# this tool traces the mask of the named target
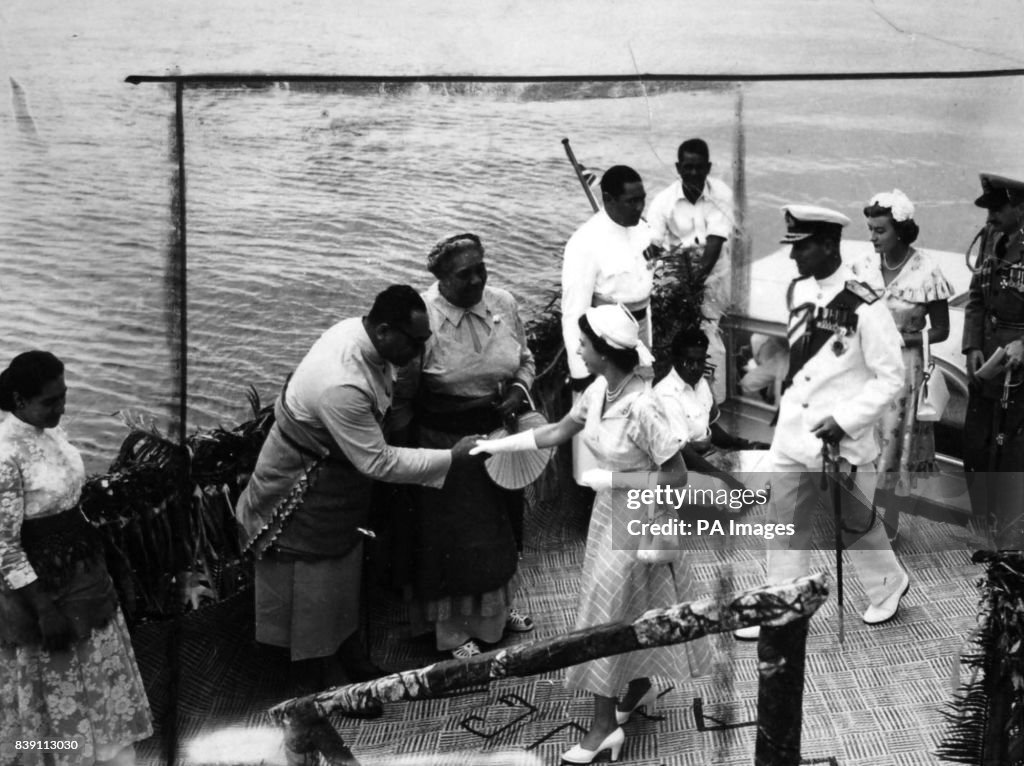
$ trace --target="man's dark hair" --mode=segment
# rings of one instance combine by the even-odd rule
[[[702,156],[706,161],[710,161],[709,149],[708,145],[703,139],[697,138],[691,138],[681,143],[678,149],[677,156],[677,161],[682,162],[684,153],[696,154]]]
[[[673,338],[671,346],[671,352],[673,359],[680,357],[687,349],[694,348],[701,348],[706,351],[709,345],[709,340],[706,334],[697,326],[690,325],[679,330]]]
[[[367,318],[370,324],[375,326],[384,323],[392,325],[409,323],[413,312],[426,312],[426,307],[420,295],[409,285],[400,284],[390,286],[378,294]]]
[[[616,198],[623,194],[624,188],[627,183],[633,183],[642,182],[640,175],[631,167],[623,165],[615,165],[608,169],[603,175],[600,182],[600,186],[602,193],[610,196]]]

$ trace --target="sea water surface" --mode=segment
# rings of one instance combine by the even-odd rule
[[[189,88],[184,95],[188,237],[188,427],[231,426],[246,416],[249,385],[267,402],[321,331],[339,319],[364,313],[376,292],[394,281],[429,286],[424,259],[433,242],[454,232],[474,231],[484,239],[492,284],[513,290],[527,319],[537,314],[558,287],[562,246],[590,212],[560,144],[568,136],[581,162],[599,170],[618,163],[633,165],[643,176],[650,197],[674,179],[674,151],[680,140],[699,134],[712,146],[713,174],[746,189],[739,230],[753,257],[773,251],[783,226],[778,207],[790,201],[837,207],[853,219],[850,236],[864,237],[861,209],[873,193],[898,187],[916,200],[923,246],[963,251],[984,219],[973,205],[979,171],[1019,173],[1019,126],[1024,124],[1024,80],[1005,78],[755,83],[633,83],[337,85],[309,86],[285,82],[247,86]],[[93,471],[103,470],[125,433],[120,412],[148,420],[165,432],[173,431],[176,311],[168,285],[175,165],[172,153],[173,91],[165,85],[125,85],[127,74],[159,74],[182,61],[202,61],[204,71],[238,71],[239,62],[267,61],[264,71],[366,72],[374,60],[328,56],[314,44],[328,37],[309,17],[307,49],[289,37],[285,67],[271,54],[259,59],[256,42],[239,33],[223,49],[226,69],[198,47],[208,23],[246,22],[237,3],[206,9],[194,27],[182,14],[155,19],[158,35],[139,36],[135,9],[71,22],[48,0],[50,16],[8,12],[4,43],[10,98],[0,101],[0,329],[0,360],[32,347],[50,348],[67,361],[70,391],[66,426]],[[834,69],[864,68],[856,46],[837,35]],[[759,23],[776,24],[777,2],[743,16],[748,41]],[[274,17],[264,4],[253,4],[266,35]],[[515,72],[530,71],[531,50],[522,48]],[[771,68],[770,47],[758,65]],[[943,60],[977,62],[975,54]],[[423,10],[423,24],[438,24]]]

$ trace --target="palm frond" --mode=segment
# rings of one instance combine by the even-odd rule
[[[1024,623],[1024,553],[1017,551],[979,551],[972,558],[973,562],[985,564],[986,573],[980,584],[981,593],[978,630],[971,637],[969,649],[962,658],[962,664],[972,670],[971,678],[957,694],[943,713],[949,724],[936,754],[943,760],[980,766],[997,763],[1018,766],[1024,757]]]

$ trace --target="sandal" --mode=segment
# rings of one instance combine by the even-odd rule
[[[514,633],[528,633],[535,629],[535,625],[531,617],[523,614],[515,607],[509,607],[507,621],[505,626],[506,630]]]
[[[482,651],[474,639],[469,639],[457,648],[451,650],[451,654],[454,659],[467,659],[482,654]]]

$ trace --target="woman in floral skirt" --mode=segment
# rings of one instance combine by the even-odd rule
[[[913,247],[920,229],[914,220],[914,205],[902,191],[894,191],[875,195],[864,209],[871,240],[880,257],[880,266],[884,284],[884,299],[902,336],[905,377],[903,389],[883,415],[875,429],[880,447],[875,504],[883,516],[891,541],[898,535],[900,503],[910,495],[919,475],[936,471],[933,423],[916,419],[917,394],[923,381],[923,340],[925,332],[930,346],[944,341],[949,335],[949,299],[954,291],[943,274],[934,255]]]
[[[135,762],[134,743],[153,734],[149,704],[113,586],[105,567],[100,542],[77,505],[84,481],[84,463],[59,426],[67,395],[63,364],[51,353],[31,350],[16,357],[0,376],[0,408],[8,413],[0,423],[0,762],[6,766],[33,766],[52,763],[58,766],[129,766]]]

